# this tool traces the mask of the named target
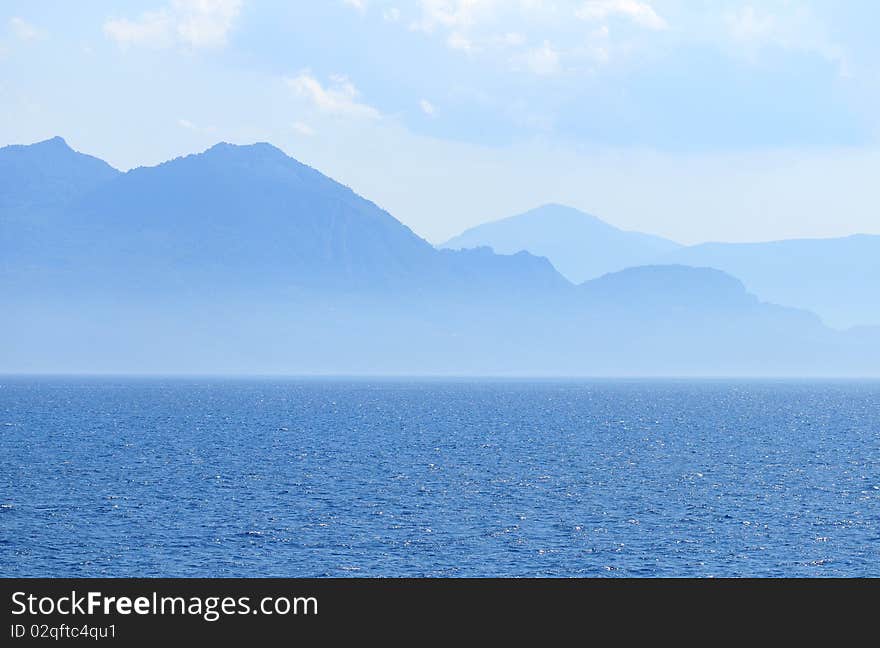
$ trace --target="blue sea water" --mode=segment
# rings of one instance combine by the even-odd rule
[[[44,378],[0,377],[0,576],[880,576],[880,382],[689,381],[517,381]]]

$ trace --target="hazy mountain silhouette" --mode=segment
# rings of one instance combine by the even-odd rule
[[[54,138],[31,145],[12,145],[0,148],[0,216],[17,216],[23,212],[66,205],[101,184],[121,174],[105,162],[97,158],[76,152],[60,137]]]
[[[104,182],[92,182],[87,191],[69,192],[51,220],[42,224],[40,250],[34,251],[27,265],[49,284],[77,290],[85,285],[152,291],[213,289],[217,285],[244,287],[333,288],[337,290],[420,290],[426,282],[449,289],[470,289],[485,282],[517,280],[523,287],[535,282],[540,289],[565,283],[547,261],[523,254],[505,258],[479,251],[455,254],[441,253],[375,204],[268,144],[241,146],[221,143],[202,153],[103,177]],[[53,167],[58,163],[55,156],[45,155],[42,166]],[[72,152],[61,145],[58,152],[62,159]],[[31,185],[37,188],[43,177],[36,173]]]
[[[737,280],[718,270],[671,265],[626,269],[577,286],[565,280],[546,259],[526,253],[499,255],[484,247],[465,251],[437,250],[376,205],[267,144],[240,146],[220,144],[203,153],[120,174],[52,139],[29,151],[2,149],[1,155],[23,186],[10,188],[4,200],[0,277],[1,338],[0,371],[246,373],[681,375],[877,374],[879,332],[867,329],[843,335],[826,328],[812,314],[760,302]]]
[[[558,271],[575,284],[629,267],[651,263],[681,246],[677,243],[655,236],[618,229],[593,216],[573,208],[550,203],[518,215],[473,227],[440,246],[449,249],[463,249],[485,246],[491,247],[498,254],[509,254],[523,250],[548,258]]]
[[[86,239],[101,238],[109,243],[91,254],[87,262],[99,272],[114,267],[129,274],[128,278],[160,284],[202,285],[220,281],[248,284],[292,284],[381,285],[396,277],[407,277],[437,256],[424,241],[377,206],[311,168],[301,164],[266,143],[242,146],[221,143],[202,153],[179,158],[153,167],[137,168],[104,185],[73,205],[71,211],[79,236]],[[69,252],[75,255],[80,248],[79,242]]]
[[[671,265],[667,266],[645,266],[627,269],[583,284],[579,287],[592,311],[601,313],[619,327],[622,322],[639,326],[649,323],[655,332],[667,324],[677,328],[684,343],[690,344],[698,337],[710,341],[731,336],[754,338],[753,352],[758,340],[768,335],[775,339],[777,335],[824,335],[826,331],[818,317],[809,311],[762,302],[737,279],[717,269]]]
[[[653,264],[674,264],[721,269],[742,280],[747,288],[762,300],[815,311],[828,325],[838,328],[880,324],[880,236],[859,235],[835,239],[790,240],[761,243],[709,243],[685,247],[661,238],[617,229],[594,217],[565,206],[549,205],[522,214],[473,228],[445,243],[443,247],[464,248],[485,245],[500,253],[522,250],[547,257],[560,272],[575,283],[629,267]]]
[[[764,373],[757,368],[774,366],[778,372],[794,375],[822,372],[816,358],[821,357],[830,366],[853,365],[850,349],[860,345],[855,339],[829,331],[814,314],[807,311],[764,303],[748,292],[739,280],[719,270],[672,265],[631,268],[584,283],[578,289],[585,301],[587,312],[581,330],[591,342],[593,359],[612,367],[614,362],[621,362],[643,374],[656,373],[659,366],[672,374],[745,374]]]
[[[62,138],[57,137],[32,145],[13,145],[0,148],[0,273],[20,270],[23,266],[33,266],[45,252],[45,246],[52,237],[52,230],[59,225],[58,214],[74,201],[100,185],[118,176],[119,172],[100,159],[73,151]]]
[[[806,240],[790,240],[762,243],[709,243],[680,249],[657,260],[662,262],[715,267],[733,274],[743,281],[747,288],[765,300],[813,310],[829,325],[840,328],[880,324],[880,236],[858,235],[842,238]]]

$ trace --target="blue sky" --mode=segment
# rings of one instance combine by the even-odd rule
[[[373,199],[430,241],[439,242],[476,223],[509,215],[550,201],[572,204],[619,226],[668,236],[684,242],[826,236],[880,231],[880,145],[880,48],[874,31],[880,22],[880,3],[866,1],[728,0],[338,0],[308,1],[236,0],[162,0],[65,2],[4,0],[0,13],[0,144],[26,143],[61,134],[74,148],[97,155],[123,169],[201,150],[218,141],[268,141]]]

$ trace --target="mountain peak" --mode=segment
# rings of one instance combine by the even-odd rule
[[[242,156],[259,158],[264,159],[293,159],[283,151],[277,147],[266,142],[257,142],[249,144],[238,144],[222,141],[210,147],[201,155],[218,156]]]
[[[68,149],[72,150],[64,138],[60,136],[54,136],[54,137],[35,143],[34,146],[52,147]]]
[[[622,304],[661,305],[665,306],[687,304],[694,306],[714,306],[720,304],[754,304],[758,300],[750,294],[740,280],[722,271],[706,267],[693,267],[674,264],[637,266],[606,274],[601,277],[581,284],[581,289],[585,294]]]
[[[40,172],[48,176],[61,176],[71,171],[71,167],[80,168],[90,168],[96,173],[103,175],[105,179],[119,173],[119,172],[101,159],[75,150],[60,136],[56,136],[30,144],[18,144],[1,147],[2,159],[12,163],[14,167],[24,164],[32,164],[39,168]],[[15,172],[12,169],[6,169],[7,173]]]
[[[61,136],[55,136],[54,137],[29,144],[15,144],[0,148],[0,150],[19,151],[31,151],[46,152],[55,151],[74,152],[73,150]]]
[[[519,215],[521,216],[528,215],[567,215],[599,220],[597,217],[571,206],[553,202],[550,202],[531,209]]]
[[[574,283],[580,283],[623,268],[650,263],[677,248],[678,244],[655,236],[621,230],[594,216],[572,207],[556,203],[549,203],[501,220],[479,225],[446,242],[442,247],[456,249],[489,246],[498,254],[510,254],[524,249],[538,256],[547,257],[559,272]]]
[[[265,173],[275,176],[279,174],[308,174],[321,176],[326,182],[335,182],[290,156],[280,149],[266,142],[258,142],[246,144],[239,144],[221,141],[200,152],[183,155],[166,161],[154,166],[139,167],[128,172],[127,176],[140,177],[143,173],[151,174],[153,169],[163,169],[171,173],[178,173],[174,169],[185,168],[194,169],[201,168],[204,172],[219,173],[238,173],[246,169],[258,174]]]
[[[12,145],[0,148],[0,208],[14,208],[25,211],[65,205],[119,174],[119,172],[103,161],[91,156],[80,153],[71,148],[63,138],[58,136],[28,145]]]

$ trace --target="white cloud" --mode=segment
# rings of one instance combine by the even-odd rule
[[[366,12],[367,6],[367,0],[343,0],[343,3],[347,6],[351,7],[362,13]]]
[[[452,49],[467,52],[471,52],[475,50],[474,45],[470,39],[460,32],[456,31],[450,33],[447,39],[447,45]]]
[[[668,26],[666,22],[647,2],[636,0],[587,0],[576,12],[576,16],[584,20],[597,21],[603,21],[615,16],[624,17],[643,27],[654,30],[665,30]]]
[[[560,69],[560,55],[551,45],[548,41],[545,41],[541,47],[528,50],[524,56],[524,61],[528,68],[534,73],[541,76],[549,76],[559,73]]]
[[[738,12],[731,11],[725,14],[725,19],[730,35],[736,40],[743,41],[762,40],[771,35],[775,28],[775,20],[772,15],[757,11],[751,6],[742,7]]]
[[[421,19],[413,23],[410,28],[431,33],[436,27],[444,27],[450,29],[457,30],[470,28],[482,19],[490,18],[498,0],[421,0],[421,6],[422,10]]]
[[[773,47],[816,54],[838,65],[840,73],[845,76],[849,74],[847,56],[843,49],[831,40],[825,27],[806,6],[786,6],[778,7],[776,13],[746,5],[735,11],[724,13],[724,21],[729,39],[737,47],[739,52],[749,58],[756,58],[760,50],[766,47]]]
[[[332,85],[324,86],[307,71],[303,71],[295,77],[285,79],[286,83],[301,96],[309,100],[312,105],[320,111],[331,115],[349,117],[376,119],[380,117],[379,111],[373,107],[358,101],[359,93],[355,86],[344,76],[338,75],[331,77]]]
[[[561,70],[561,62],[565,61],[565,70],[594,69],[598,65],[605,65],[619,54],[629,55],[644,43],[635,43],[624,34],[622,40],[609,38],[608,23],[615,18],[626,20],[640,28],[657,32],[668,29],[668,24],[652,6],[653,0],[420,0],[420,12],[409,25],[409,29],[429,34],[440,34],[450,49],[485,59],[491,59],[542,76],[554,75]]]
[[[179,45],[195,49],[200,48],[220,47],[226,44],[228,36],[241,10],[242,0],[172,0],[168,6],[152,11],[144,12],[135,21],[127,18],[109,19],[104,24],[104,33],[123,47],[132,46],[167,47]]]
[[[173,5],[176,13],[179,17],[177,32],[180,39],[193,47],[208,47],[225,45],[228,33],[232,28],[241,10],[242,0],[173,0]]]
[[[10,28],[17,39],[24,41],[34,40],[40,37],[40,32],[32,25],[20,17],[12,17],[9,21]]]
[[[126,19],[112,19],[105,22],[103,27],[105,35],[125,47],[134,46],[166,47],[171,45],[173,41],[173,30],[168,12],[164,11],[144,12],[136,22]]]
[[[391,7],[383,11],[383,19],[388,22],[397,22],[401,19],[401,14],[400,10],[396,7]]]
[[[431,116],[435,116],[435,108],[432,103],[425,99],[421,99],[419,103],[420,108],[426,115]]]
[[[295,132],[301,135],[310,137],[314,135],[315,131],[307,124],[300,121],[292,123],[292,127]]]
[[[505,38],[508,34],[501,35],[478,33],[480,28],[494,23],[505,8],[505,3],[501,0],[421,0],[421,17],[408,25],[411,30],[424,32],[430,34],[436,31],[447,30],[446,44],[451,49],[469,53],[484,49],[484,46],[520,44],[507,42]]]
[[[517,46],[522,45],[526,42],[526,38],[521,34],[517,32],[507,32],[501,37],[500,41],[506,45],[513,46]]]
[[[600,64],[608,63],[611,59],[610,44],[608,25],[603,25],[592,32],[587,46],[585,50],[587,57]]]
[[[185,118],[181,118],[177,120],[177,125],[187,130],[204,135],[214,134],[217,129],[211,126],[201,126]]]

